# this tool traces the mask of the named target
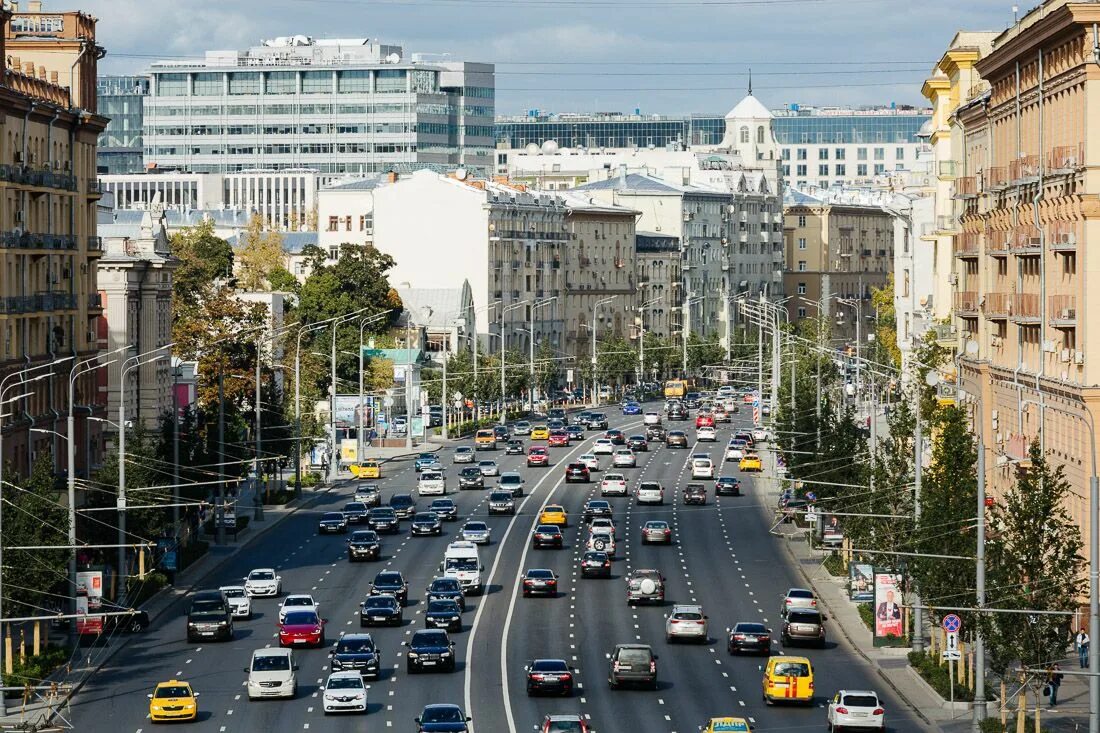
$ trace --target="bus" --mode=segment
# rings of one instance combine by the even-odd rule
[[[684,397],[687,387],[686,381],[682,380],[670,380],[665,383],[664,390],[664,395],[666,399],[671,399],[675,398],[679,399]]]

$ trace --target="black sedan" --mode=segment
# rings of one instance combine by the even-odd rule
[[[683,490],[683,505],[705,505],[707,502],[707,495],[705,485],[697,483],[688,483]]]
[[[611,570],[612,564],[610,558],[606,552],[598,551],[586,551],[581,560],[581,572],[582,578],[609,578],[611,575]]]
[[[465,596],[459,581],[455,578],[442,577],[444,578],[434,578],[425,591],[427,601],[440,600],[454,600],[464,612],[466,608]]]
[[[573,692],[573,670],[564,659],[536,659],[525,668],[527,677],[526,688],[528,696],[539,694],[554,694],[569,697]]]
[[[417,733],[467,733],[469,729],[468,723],[472,718],[466,715],[456,704],[432,704],[424,707],[422,713],[415,719]]]
[[[461,632],[462,626],[461,614],[462,610],[455,600],[447,599],[429,600],[425,613],[425,628],[440,628],[450,632]]]
[[[771,630],[761,623],[739,622],[733,627],[727,629],[727,650],[730,655],[747,652],[770,654],[771,646]]]
[[[329,653],[332,671],[358,671],[363,676],[377,679],[380,675],[381,663],[381,654],[377,648],[372,637],[369,633],[359,633],[357,634],[345,634],[341,636],[334,650]]]
[[[688,439],[685,432],[676,430],[677,431],[669,431],[666,436],[666,446],[669,448],[688,448]]]
[[[342,512],[325,512],[322,516],[318,524],[318,534],[341,533],[347,533],[347,520]]]
[[[604,500],[593,499],[587,501],[583,510],[583,520],[590,523],[594,518],[604,517],[611,518],[613,515],[613,510],[611,504]]]
[[[535,595],[544,595],[552,597],[556,597],[558,591],[557,576],[551,569],[528,569],[521,580],[523,597],[529,597]]]
[[[479,468],[475,466],[470,466],[462,469],[459,474],[459,489],[475,489],[484,487],[484,477]]]
[[[349,524],[360,524],[367,520],[368,512],[368,508],[363,502],[353,501],[345,504],[342,511],[346,519]]]
[[[555,525],[538,525],[532,537],[532,545],[534,549],[538,549],[548,547],[562,548],[564,542],[562,533],[559,527]]]
[[[573,424],[566,427],[565,430],[569,438],[570,442],[574,442],[583,441],[585,438],[585,431],[582,425],[577,424]]]
[[[399,519],[393,509],[386,507],[378,507],[371,510],[368,519],[368,526],[373,530],[380,533],[397,533],[399,530]]]
[[[437,499],[433,501],[429,507],[428,511],[436,515],[443,521],[456,521],[458,517],[458,507],[452,499],[446,498],[444,499]]]
[[[403,622],[403,613],[402,604],[396,596],[392,594],[369,595],[360,605],[360,627],[380,625],[387,625],[400,626]]]
[[[626,445],[633,450],[636,451],[648,452],[648,439],[642,435],[634,435],[627,438]]]
[[[378,534],[370,530],[354,531],[348,541],[348,558],[351,563],[362,560],[376,560],[380,559],[381,543]]]
[[[375,595],[391,594],[395,596],[402,605],[406,605],[408,598],[408,585],[401,572],[395,571],[383,570],[376,575],[371,587],[370,594]]]
[[[723,476],[715,480],[715,490],[717,496],[741,496],[741,481],[735,477]]]
[[[505,455],[523,455],[525,451],[524,443],[520,440],[510,440],[505,447]]]
[[[411,523],[411,536],[425,536],[442,535],[442,523],[439,517],[433,512],[419,512],[413,516]]]
[[[407,668],[407,673],[411,674],[419,671],[440,669],[453,672],[455,668],[454,642],[450,640],[447,632],[439,629],[423,629],[415,632],[409,642],[402,643],[409,648],[406,654]]]
[[[400,494],[394,494],[391,498],[389,504],[390,508],[395,512],[399,519],[406,519],[411,517],[416,511],[416,504],[411,494],[405,493]]]

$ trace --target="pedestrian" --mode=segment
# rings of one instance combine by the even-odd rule
[[[1090,637],[1083,627],[1077,634],[1075,640],[1075,644],[1079,657],[1080,667],[1083,669],[1088,666]]]
[[[1057,703],[1058,690],[1062,682],[1064,676],[1060,669],[1059,665],[1055,663],[1048,669],[1047,686],[1047,691],[1049,698],[1050,709],[1053,710]]]

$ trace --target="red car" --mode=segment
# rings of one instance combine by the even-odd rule
[[[535,446],[530,448],[527,459],[527,467],[538,466],[545,467],[550,465],[549,457],[549,453],[546,447],[539,446]]]
[[[304,645],[319,647],[325,646],[325,621],[315,611],[309,610],[289,611],[286,615],[284,622],[279,625],[279,643],[281,647]]]
[[[697,429],[701,427],[715,427],[715,420],[713,415],[709,414],[698,414],[695,425]]]
[[[588,468],[584,463],[575,462],[569,464],[565,470],[565,482],[569,483],[574,481],[589,482],[590,478],[590,473]]]
[[[548,445],[551,447],[568,447],[569,443],[569,434],[563,431],[555,431],[550,433],[548,440]]]
[[[587,721],[579,715],[572,714],[556,715],[549,715],[548,713],[541,728],[539,729],[541,733],[589,733],[590,730]]]

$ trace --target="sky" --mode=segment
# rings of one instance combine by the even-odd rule
[[[795,103],[806,105],[922,105],[921,85],[957,30],[1002,30],[1013,22],[1011,0],[692,0],[176,0],[79,0],[75,5],[99,18],[97,37],[109,54],[100,63],[100,74],[139,73],[156,59],[201,57],[206,50],[246,48],[265,38],[300,34],[318,37],[365,37],[402,45],[407,53],[450,54],[451,58],[496,63],[497,114],[522,114],[531,109],[559,112],[725,113],[745,94],[751,68],[754,94],[772,109]],[[46,9],[69,7],[68,1],[46,0]]]

